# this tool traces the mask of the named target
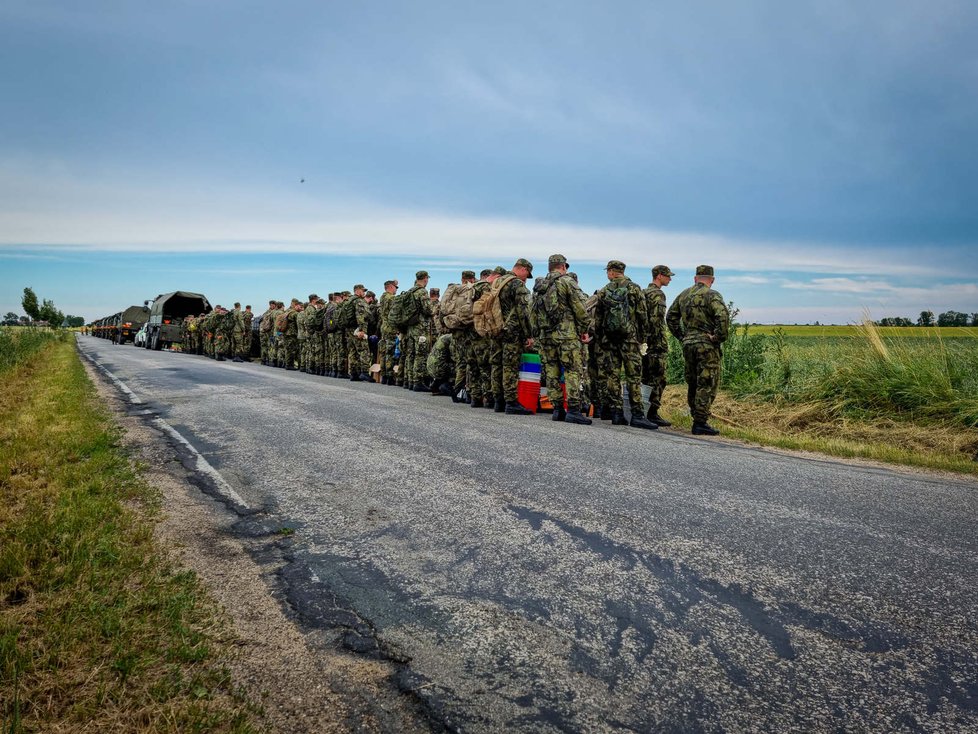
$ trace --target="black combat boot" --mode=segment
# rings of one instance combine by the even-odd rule
[[[452,389],[450,394],[452,399],[453,403],[468,403],[469,401],[463,397],[460,397],[464,388],[464,385],[455,385]]]
[[[552,421],[564,421],[566,417],[567,412],[562,405],[560,406],[554,406],[552,417]]]
[[[436,381],[433,381],[430,386],[430,392],[432,396],[438,396],[447,395],[447,393],[443,393],[441,389],[441,384]]]
[[[419,382],[415,384],[413,388],[412,388],[414,392],[429,392],[430,388],[423,382]]]
[[[568,423],[583,425],[592,425],[592,420],[579,411],[571,409],[567,411],[566,415],[563,420]]]
[[[295,371],[298,369],[292,364],[287,364],[284,368],[288,371]]]
[[[637,411],[633,411],[629,424],[632,427],[640,428],[650,430],[656,430],[659,426],[655,423],[642,415]]]
[[[482,397],[477,398],[473,397],[471,400],[470,407],[475,408],[480,408],[484,407],[484,402]]]
[[[381,382],[380,384],[384,385],[388,385],[389,383],[389,379],[387,375],[382,375]]]
[[[615,410],[612,415],[611,420],[613,425],[628,425],[629,421],[624,416],[623,410]]]
[[[354,382],[361,381],[361,378],[359,373],[358,372],[354,372],[349,377],[350,381]]]
[[[241,363],[245,361],[240,357],[238,356],[235,356],[232,361],[236,363]]]
[[[667,427],[673,424],[660,416],[657,409],[650,407],[647,414],[648,419],[660,427]]]
[[[611,406],[606,405],[602,405],[600,411],[600,420],[613,420],[613,411]]]
[[[518,401],[514,401],[505,403],[504,413],[508,415],[532,415],[533,413],[520,404]]]
[[[374,381],[372,377],[369,373],[364,372],[360,372],[360,381],[368,382],[372,382]]]
[[[442,396],[447,396],[452,398],[454,402],[459,402],[456,396],[456,393],[451,386],[447,383],[443,383],[439,388],[439,394]]]
[[[500,398],[496,397],[493,408],[495,413],[504,413],[506,408],[506,403],[504,398]]]
[[[694,422],[692,426],[692,435],[701,435],[714,436],[719,435],[719,431],[704,422],[698,423]]]
[[[351,377],[350,373],[346,372],[339,372],[337,376],[341,379],[348,379]]]
[[[216,357],[216,361],[226,361],[224,356],[222,355],[217,355]]]

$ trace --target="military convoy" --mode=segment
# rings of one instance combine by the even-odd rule
[[[156,350],[167,348],[181,341],[183,320],[189,316],[210,312],[212,308],[207,298],[203,294],[181,291],[158,295],[149,306],[131,306],[123,311],[94,321],[89,326],[91,333],[98,337],[108,339],[118,344],[123,344],[128,341],[135,343],[135,335],[145,326],[145,348]]]

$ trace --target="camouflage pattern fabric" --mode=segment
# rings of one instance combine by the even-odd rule
[[[238,356],[246,361],[251,359],[251,350],[253,333],[252,328],[254,315],[253,312],[247,310],[242,312],[242,317],[243,331]]]
[[[402,340],[402,351],[404,355],[404,365],[405,379],[407,383],[416,385],[426,381],[427,372],[426,363],[428,353],[431,347],[430,338],[430,321],[432,314],[432,303],[424,287],[416,284],[409,292],[411,297],[417,299],[416,310],[420,319],[418,323],[409,326]]]
[[[721,372],[721,350],[709,344],[695,342],[683,345],[685,364],[685,377],[687,384],[687,402],[690,408],[694,423],[707,423],[711,414],[712,405],[716,397],[720,382]]]
[[[394,368],[396,361],[394,356],[396,344],[397,330],[389,323],[389,311],[393,302],[394,294],[385,291],[380,297],[378,308],[380,327],[380,341],[378,345],[378,361],[380,365],[382,377],[387,377],[389,382],[395,378]]]
[[[366,336],[369,329],[369,309],[368,305],[363,297],[355,295],[352,297],[352,306],[356,322],[355,326],[347,330],[346,337],[349,345],[350,367],[350,375],[357,375],[361,373],[369,373],[370,363],[370,352],[367,338],[358,338],[353,334],[358,330]]]
[[[439,337],[427,358],[426,367],[428,373],[436,384],[450,381],[454,379],[455,367],[452,356],[453,334],[447,333]]]
[[[271,351],[274,328],[273,324],[275,311],[271,308],[262,314],[259,330],[261,361],[266,362],[272,360]]]
[[[531,310],[531,324],[541,343],[541,356],[548,392],[556,405],[561,402],[560,382],[562,374],[567,391],[567,408],[577,412],[581,406],[585,367],[582,357],[580,337],[591,328],[591,319],[585,308],[585,298],[576,281],[568,275],[553,271],[547,275],[541,284],[541,293],[546,293],[548,298],[555,297],[555,314],[558,319],[555,323],[549,323],[546,314],[537,309]]]
[[[602,385],[601,403],[617,411],[622,410],[622,377],[628,390],[632,415],[644,414],[644,405],[641,392],[642,360],[639,348],[639,336],[644,337],[648,327],[648,315],[645,296],[639,286],[625,276],[611,279],[599,292],[598,303],[595,313],[596,330],[598,334],[597,363],[598,380]],[[627,287],[629,311],[629,324],[626,336],[612,338],[602,333],[603,303],[602,298],[606,290]]]

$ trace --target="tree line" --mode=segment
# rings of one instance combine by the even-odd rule
[[[915,322],[905,317],[885,317],[875,322],[878,326],[891,327],[929,326],[950,327],[964,327],[969,326],[978,327],[978,313],[969,314],[951,310],[935,315],[933,311],[922,311]]]
[[[67,315],[57,308],[51,300],[47,299],[39,300],[33,288],[25,287],[23,293],[21,304],[26,315],[21,316],[13,312],[5,313],[0,325],[7,326],[46,324],[56,328],[75,328],[84,326],[86,320],[81,316]]]

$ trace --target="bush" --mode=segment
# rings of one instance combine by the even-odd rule
[[[28,327],[0,327],[0,373],[6,372],[27,359],[52,342],[63,341],[67,338],[67,334],[59,330],[39,329]]]

